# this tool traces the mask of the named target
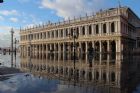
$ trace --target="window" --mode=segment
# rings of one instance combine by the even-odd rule
[[[68,36],[68,29],[64,30],[66,31],[66,36]]]
[[[99,34],[99,27],[100,26],[96,25],[96,34]]]
[[[83,26],[82,29],[82,35],[85,35],[85,26]]]
[[[114,22],[112,23],[111,24],[111,32],[115,32],[115,26]]]
[[[73,36],[73,28],[71,28],[70,33],[71,36]]]
[[[103,33],[106,33],[106,24],[103,24]]]
[[[58,37],[58,30],[56,30],[56,37]]]
[[[61,37],[63,37],[63,28],[60,33]]]
[[[90,24],[89,29],[89,35],[93,34],[92,33],[92,26]]]
[[[76,31],[77,35],[79,35],[79,28],[77,27],[76,29],[77,33]]]
[[[48,38],[50,38],[50,32],[48,32]]]

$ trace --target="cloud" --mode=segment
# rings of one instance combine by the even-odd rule
[[[18,2],[23,3],[27,3],[31,0],[18,0]]]
[[[16,22],[14,23],[18,22],[18,19],[13,17],[9,19],[11,20],[9,21]]]
[[[0,21],[3,21],[4,19],[4,17],[2,16],[0,16]]]
[[[85,15],[86,13],[89,14],[93,14],[91,13],[96,12],[102,8],[106,7],[110,7],[105,5],[107,4],[106,0],[42,0],[41,2],[41,6],[38,7],[41,8],[39,7],[43,8],[42,7],[49,9],[54,10],[59,17],[68,18],[68,17],[72,17],[76,16],[76,17],[81,15]]]
[[[16,10],[2,10],[1,9],[0,14],[5,16],[14,15],[19,15],[18,11]]]

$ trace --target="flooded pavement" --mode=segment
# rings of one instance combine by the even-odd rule
[[[78,57],[74,66],[73,59],[71,59],[71,56],[66,57],[66,55],[62,54],[48,54],[46,58],[40,57],[42,58],[21,57],[17,56],[15,62],[13,63],[16,63],[15,67],[19,68],[23,73],[19,73],[15,75],[11,76],[4,80],[0,80],[0,93],[140,93],[140,61],[139,63],[140,57],[138,56],[127,55],[123,56],[122,54],[105,54],[107,55],[100,54],[96,55],[96,56],[93,63],[93,67],[90,67],[86,58],[86,55],[80,58]],[[9,55],[2,55],[1,58],[8,58]],[[7,62],[6,59],[5,60],[5,62]],[[7,66],[10,66],[10,62],[9,65]]]

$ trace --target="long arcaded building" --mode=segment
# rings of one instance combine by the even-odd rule
[[[20,40],[21,56],[25,56],[24,57],[28,56],[30,49],[31,51],[32,57],[42,57],[46,56],[47,53],[51,52],[55,53],[59,53],[64,52],[62,53],[72,52],[74,47],[73,46],[73,40],[71,37],[74,31],[77,35],[78,33],[78,37],[76,40],[76,52],[85,53],[87,53],[87,50],[90,43],[93,47],[94,47],[96,52],[99,53],[109,53],[113,52],[116,53],[120,53],[124,51],[130,51],[138,47],[139,43],[137,39],[138,35],[137,36],[137,31],[139,31],[140,25],[140,20],[138,17],[130,8],[126,7],[119,7],[115,8],[111,8],[106,10],[98,11],[95,15],[83,17],[75,18],[72,20],[62,21],[64,22],[53,23],[49,22],[48,24],[39,25],[31,28],[21,29],[20,32]]]

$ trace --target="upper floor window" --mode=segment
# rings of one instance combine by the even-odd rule
[[[37,39],[39,39],[39,32],[37,35]]]
[[[42,33],[40,33],[40,39],[42,39]]]
[[[112,23],[111,24],[111,32],[115,32],[115,26],[114,22]]]
[[[103,33],[106,33],[106,24],[103,24]]]
[[[99,27],[100,26],[96,25],[96,34],[99,34]]]
[[[65,32],[66,30],[66,36],[68,36],[68,29],[66,28]]]
[[[60,36],[63,37],[63,28],[60,32]]]
[[[76,31],[77,35],[79,35],[79,28],[77,26]]]
[[[56,30],[56,37],[58,37],[58,30]]]
[[[73,36],[73,28],[71,28],[70,31],[70,35]]]
[[[85,26],[83,26],[82,29],[82,35],[85,35]]]
[[[50,32],[46,33],[48,34],[48,38],[50,38]]]
[[[90,25],[88,26],[89,34],[90,36],[92,33],[92,26]]]

